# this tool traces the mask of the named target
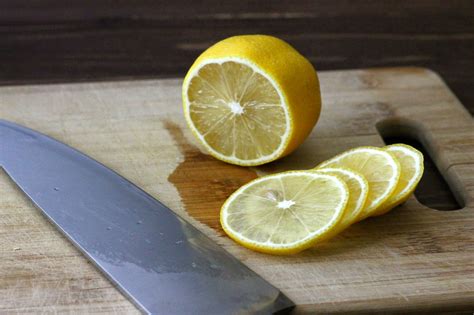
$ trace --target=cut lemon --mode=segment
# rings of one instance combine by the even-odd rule
[[[383,149],[395,156],[401,167],[401,173],[400,178],[395,190],[389,198],[373,215],[381,215],[386,213],[398,205],[406,201],[413,192],[421,179],[424,169],[423,160],[423,154],[419,151],[412,147],[404,144],[395,144],[387,146]]]
[[[358,219],[361,220],[373,214],[390,196],[396,187],[400,176],[400,165],[396,159],[388,152],[376,147],[359,147],[342,153],[318,165],[317,168],[336,167],[345,167],[355,171],[363,175],[368,182],[369,186],[369,190],[366,203]]]
[[[348,187],[350,193],[347,206],[344,215],[337,225],[326,238],[331,238],[359,220],[362,211],[366,201],[369,189],[369,185],[367,181],[363,176],[356,172],[346,168],[323,168],[316,171],[318,172],[332,175],[336,175],[343,179]]]
[[[184,80],[182,94],[185,118],[191,130],[196,137],[212,155],[218,159],[229,163],[247,166],[263,164],[277,159],[290,153],[301,144],[311,131],[319,117],[321,102],[318,78],[312,64],[288,44],[274,37],[261,35],[247,35],[228,38],[212,46],[199,56],[188,72]]]
[[[348,187],[341,178],[332,175],[308,171],[291,171],[262,177],[250,182],[239,189],[230,196],[222,207],[220,217],[222,227],[229,236],[238,243],[248,248],[258,251],[273,254],[292,254],[310,247],[332,230],[343,216],[349,196]]]

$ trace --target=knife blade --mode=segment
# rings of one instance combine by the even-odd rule
[[[43,134],[11,122],[0,120],[0,165],[8,175],[54,225],[125,295],[145,314],[262,314],[290,311],[294,305],[285,295],[160,202],[109,168],[76,150]]]

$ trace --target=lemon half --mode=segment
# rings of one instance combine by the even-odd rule
[[[318,77],[311,63],[287,43],[274,37],[262,35],[246,35],[227,38],[210,47],[197,58],[184,79],[182,93],[185,118],[192,132],[211,154],[218,159],[229,163],[247,166],[264,164],[288,154],[298,147],[308,135],[319,118],[321,101]]]
[[[245,247],[258,251],[273,254],[292,254],[305,249],[315,244],[319,239],[323,239],[337,224],[343,216],[349,196],[349,191],[347,186],[341,178],[332,175],[308,171],[291,171],[262,177],[250,182],[239,189],[230,196],[222,207],[220,215],[221,224],[225,232],[234,240]]]

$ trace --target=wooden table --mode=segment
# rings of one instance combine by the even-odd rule
[[[470,112],[474,114],[474,2],[469,0],[461,1],[381,1],[377,2],[359,1],[222,1],[218,0],[157,2],[143,0],[118,2],[111,0],[85,2],[81,0],[45,0],[41,1],[7,0],[0,7],[0,85],[61,82],[133,79],[137,78],[182,77],[192,62],[202,50],[218,40],[236,34],[262,33],[275,35],[289,42],[309,59],[319,70],[411,65],[427,67],[439,72]],[[435,166],[428,163],[426,175],[417,192],[418,200],[439,209],[454,209],[458,206],[435,171]]]
[[[255,33],[273,34],[288,41],[312,61],[318,69],[323,70],[412,65],[428,67],[440,73],[470,112],[474,113],[474,2],[469,0],[459,1],[319,1],[222,1],[218,0],[190,1],[179,0],[163,2],[141,0],[131,1],[104,0],[100,1],[61,0],[6,0],[0,7],[0,84],[22,84],[26,82],[76,81],[130,78],[183,76],[193,60],[204,49],[219,39],[236,34]]]

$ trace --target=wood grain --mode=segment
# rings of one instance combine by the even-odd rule
[[[326,72],[320,74],[324,106],[320,122],[305,143],[292,155],[263,167],[242,168],[219,162],[203,153],[188,131],[181,113],[180,89],[181,81],[176,79],[12,87],[0,87],[0,117],[31,127],[67,143],[109,166],[165,203],[294,300],[298,306],[295,313],[408,312],[474,311],[474,122],[436,73],[422,68],[393,68]],[[360,145],[383,145],[376,128],[377,124],[393,131],[398,124],[420,139],[464,206],[463,210],[446,212],[429,209],[413,198],[385,216],[369,219],[352,227],[332,241],[294,256],[278,257],[255,253],[237,245],[220,232],[218,224],[218,207],[236,187],[258,175],[284,170],[309,168],[340,151]],[[91,313],[133,313],[137,310],[100,275],[38,212],[5,175],[0,174],[0,313],[30,312]]]
[[[56,82],[132,78],[183,76],[197,55],[211,44],[227,36],[250,33],[272,34],[287,40],[313,62],[317,69],[324,70],[409,65],[429,67],[441,73],[470,112],[474,114],[474,2],[469,0],[441,1],[434,0],[412,1],[372,1],[358,0],[328,1],[324,0],[310,1],[226,1],[210,0],[200,1],[178,0],[167,2],[143,0],[127,1],[105,0],[90,1],[72,0],[6,0],[0,6],[0,82],[4,84],[23,84],[27,82]]]
[[[443,1],[430,0],[416,1],[328,1],[324,0],[308,1],[260,1],[246,0],[237,2],[212,0],[198,1],[180,0],[169,2],[138,0],[132,2],[111,0],[84,1],[78,0],[5,0],[0,6],[0,84],[15,84],[84,81],[132,78],[182,77],[198,54],[211,44],[227,36],[245,33],[262,33],[275,35],[288,41],[306,56],[320,70],[409,65],[428,67],[440,72],[469,111],[474,114],[474,3],[469,0]],[[443,186],[424,179],[421,185],[429,189],[418,191],[422,200],[438,208],[453,209],[457,207]],[[426,166],[427,177],[436,178],[436,169]],[[440,188],[442,193],[435,195]]]

